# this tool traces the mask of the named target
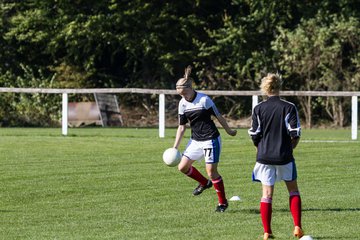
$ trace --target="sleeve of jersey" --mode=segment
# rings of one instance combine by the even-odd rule
[[[262,132],[260,119],[257,113],[254,108],[254,110],[252,116],[252,120],[251,127],[248,131],[248,133],[250,136],[255,146],[259,146],[258,145],[262,137]]]
[[[290,113],[287,114],[285,121],[289,135],[293,138],[297,138],[301,136],[301,131],[300,122],[297,110],[295,106],[294,105],[291,109]]]
[[[185,125],[188,121],[188,120],[185,115],[184,112],[185,108],[184,110],[184,103],[183,105],[182,101],[179,102],[178,113],[179,125]]]
[[[179,114],[179,125],[185,125],[188,121],[185,115],[186,114]]]
[[[205,109],[207,109],[210,113],[211,114],[215,116],[219,116],[220,114],[220,113],[217,108],[213,101],[208,97],[207,96],[205,103]]]

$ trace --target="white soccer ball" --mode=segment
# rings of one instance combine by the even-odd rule
[[[163,154],[163,160],[165,164],[171,167],[178,165],[181,159],[181,153],[175,148],[169,148],[165,150]]]
[[[299,239],[301,240],[313,240],[313,238],[309,235],[304,235],[304,236]]]

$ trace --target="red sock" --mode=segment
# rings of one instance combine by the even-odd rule
[[[272,206],[272,199],[270,198],[261,198],[260,207],[260,209],[261,217],[264,229],[264,233],[268,233],[270,234],[272,233],[271,226]]]
[[[189,170],[189,171],[185,174],[189,177],[197,181],[203,186],[207,185],[208,179],[203,176],[195,167],[191,166]]]
[[[290,195],[289,200],[290,210],[293,218],[294,224],[295,226],[299,226],[301,229],[301,200],[300,193],[298,192],[291,192]]]
[[[217,179],[213,179],[212,182],[214,187],[216,191],[218,196],[219,204],[227,204],[227,200],[226,198],[224,184],[221,176],[220,175]]]

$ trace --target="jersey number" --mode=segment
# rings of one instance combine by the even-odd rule
[[[210,157],[211,156],[212,148],[205,148],[204,151],[204,156],[206,157]]]

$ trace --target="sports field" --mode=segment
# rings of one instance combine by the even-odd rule
[[[228,136],[222,131],[223,149],[219,170],[223,177],[228,198],[235,195],[241,196],[241,201],[231,202],[226,213],[214,213],[217,199],[215,190],[207,190],[202,195],[195,197],[190,193],[197,184],[180,173],[176,169],[165,166],[162,161],[162,152],[173,144],[176,129],[166,129],[166,137],[162,139],[158,137],[158,129],[111,129],[95,128],[69,129],[69,135],[65,137],[61,136],[61,129],[11,128],[0,128],[0,239],[8,240],[17,239],[170,239],[228,240],[235,239],[261,239],[262,227],[258,209],[261,195],[261,185],[251,181],[251,173],[255,159],[255,151],[245,129],[240,130],[235,138]],[[295,151],[298,170],[298,178],[303,204],[303,227],[306,234],[312,235],[316,239],[359,239],[360,205],[360,141],[350,141],[350,129],[344,130],[303,130],[302,139]],[[288,207],[288,196],[283,183],[279,183],[276,187],[273,203],[273,229],[276,239],[294,239],[291,235],[293,226]],[[180,150],[184,148],[190,132],[188,129]],[[195,165],[204,173],[204,162]]]

